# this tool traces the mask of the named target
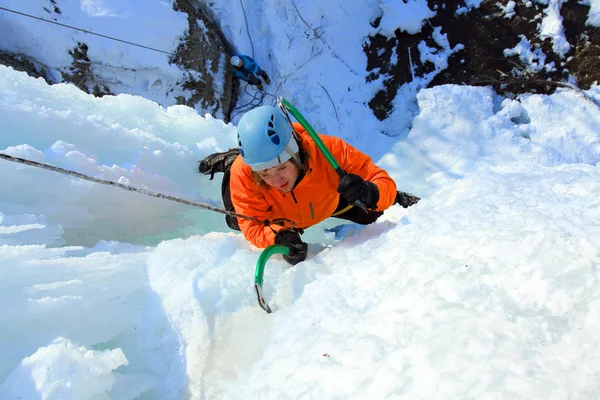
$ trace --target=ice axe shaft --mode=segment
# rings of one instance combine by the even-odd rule
[[[304,128],[317,145],[319,149],[324,155],[339,177],[341,179],[347,174],[341,167],[313,128],[298,110],[285,99],[281,96],[278,100],[278,104],[287,116],[287,110]],[[359,200],[355,200],[354,205],[362,209],[366,212],[368,212],[367,207]]]
[[[254,280],[255,290],[260,307],[268,313],[272,313],[272,311],[265,299],[264,296],[262,287],[266,263],[271,256],[278,254],[287,255],[290,251],[289,247],[285,245],[271,245],[263,250],[258,259],[256,266]]]

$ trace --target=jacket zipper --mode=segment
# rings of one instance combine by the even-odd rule
[[[313,203],[311,203],[313,202],[309,203],[310,208],[311,218],[312,219],[314,220],[314,214]]]

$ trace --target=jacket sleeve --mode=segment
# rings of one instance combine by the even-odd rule
[[[262,221],[271,218],[270,206],[266,202],[262,193],[258,189],[250,176],[246,174],[241,166],[241,164],[238,159],[231,167],[230,183],[231,201],[237,213],[256,218],[258,221],[251,220],[242,218],[238,218],[239,226],[245,238],[257,247],[264,248],[275,243],[275,234],[271,228],[263,225]]]
[[[249,79],[249,73],[245,69],[241,69],[233,67],[233,74],[237,77],[245,81],[248,81]]]
[[[326,145],[338,163],[346,172],[358,175],[367,181],[374,183],[379,190],[379,199],[376,210],[380,211],[385,210],[394,204],[397,192],[395,183],[385,170],[382,169],[372,162],[371,158],[339,138],[325,135],[320,135]]]

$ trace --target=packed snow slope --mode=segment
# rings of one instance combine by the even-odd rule
[[[306,239],[311,242],[307,260],[291,268],[277,255],[267,263],[264,294],[275,313],[267,315],[257,304],[251,279],[259,252],[238,233],[228,231],[220,215],[6,161],[0,161],[0,321],[0,398],[45,399],[242,399],[407,398],[537,399],[592,398],[600,391],[600,283],[600,113],[595,102],[575,91],[560,91],[551,96],[532,95],[513,100],[499,98],[488,88],[442,86],[418,92],[418,114],[406,139],[375,150],[386,155],[374,161],[388,170],[401,189],[416,192],[424,200],[407,210],[394,205],[377,223],[366,227],[346,225],[329,234],[322,226],[309,229]],[[212,181],[196,172],[197,161],[208,153],[235,145],[236,128],[182,106],[166,108],[132,95],[96,99],[68,85],[51,86],[5,67],[0,67],[0,152],[188,199],[219,204],[219,177]],[[597,88],[585,94],[600,101]]]

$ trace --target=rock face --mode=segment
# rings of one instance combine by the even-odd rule
[[[464,12],[464,1],[429,0],[429,7],[437,14],[426,23],[418,34],[412,35],[397,30],[393,39],[379,34],[372,36],[364,47],[368,60],[369,81],[384,77],[384,88],[375,95],[369,105],[379,119],[384,120],[392,109],[392,102],[400,86],[432,72],[435,68],[431,62],[422,62],[418,43],[424,42],[429,49],[443,49],[434,39],[437,29],[441,28],[441,33],[446,34],[451,48],[462,43],[464,49],[454,52],[448,59],[448,67],[429,81],[429,86],[447,84],[492,85],[498,93],[521,93],[528,92],[549,93],[556,89],[556,85],[545,84],[539,81],[549,80],[574,84],[582,89],[587,89],[595,82],[600,82],[600,29],[585,25],[590,7],[571,0],[561,5],[560,14],[567,44],[557,42],[558,38],[543,37],[540,33],[542,20],[548,15],[549,5],[535,2],[484,0],[478,8]],[[517,48],[529,47],[529,57],[520,57]],[[376,28],[379,22],[375,20],[371,24]],[[390,59],[397,54],[397,62]]]
[[[492,85],[498,93],[552,92],[557,85],[543,83],[548,80],[573,84],[582,89],[587,89],[595,82],[600,82],[600,29],[585,24],[591,7],[574,0],[570,0],[561,4],[548,1],[483,0],[476,8],[467,9],[464,4],[475,4],[478,0],[428,0],[428,6],[436,15],[425,22],[420,32],[412,35],[397,29],[392,37],[376,33],[365,42],[363,49],[367,57],[368,81],[383,78],[383,88],[371,99],[369,106],[380,120],[386,119],[392,110],[394,99],[403,85],[417,82],[419,87],[446,84]],[[239,87],[228,66],[227,54],[235,53],[203,0],[168,0],[174,10],[187,14],[187,29],[168,61],[182,71],[181,80],[162,83],[160,96],[165,96],[165,91],[172,93],[170,101],[196,108],[228,121]],[[50,83],[65,81],[73,83],[86,92],[99,96],[116,93],[114,88],[99,77],[88,57],[88,44],[81,42],[67,50],[73,60],[69,67],[67,62],[57,75],[41,62],[24,54],[0,52],[0,63],[45,79]],[[551,35],[544,31],[544,22],[552,13],[564,30]],[[52,19],[58,21],[62,13],[56,1],[50,0],[50,7],[44,7],[44,12]],[[434,65],[423,52],[447,54],[447,65]],[[381,17],[370,22],[376,31],[380,23]],[[139,71],[132,69],[127,72],[131,75],[138,75]],[[129,93],[123,84],[119,93]]]
[[[43,78],[48,82],[46,70],[43,67],[36,63],[36,61],[24,55],[7,52],[0,51],[0,64],[8,66],[13,68],[14,70],[26,72],[29,75],[35,78]],[[48,83],[54,83],[53,81]]]
[[[10,13],[10,17],[19,19],[10,29],[17,36],[23,32],[25,40],[12,40],[13,47],[19,50],[0,51],[0,63],[35,77],[41,77],[51,84],[66,82],[72,83],[85,92],[99,96],[122,93],[137,94],[158,102],[164,106],[183,104],[227,121],[232,105],[232,74],[228,67],[227,53],[231,55],[230,46],[210,14],[200,0],[169,0],[164,3],[182,16],[187,14],[187,26],[180,36],[172,36],[173,41],[180,43],[173,49],[158,49],[167,54],[160,68],[170,70],[161,76],[151,73],[157,66],[134,61],[132,57],[127,60],[128,65],[120,64],[117,59],[105,60],[98,56],[98,47],[108,47],[110,36],[105,36],[102,46],[88,41],[101,35],[78,35],[71,48],[62,49],[58,46],[53,49],[55,55],[62,51],[69,55],[51,67],[45,64],[46,61],[31,55],[27,46],[21,44],[27,41],[39,41],[39,37],[29,37],[30,32],[40,26],[39,20],[29,26],[24,23],[38,19],[46,20],[43,29],[54,23],[77,34],[78,21],[66,16],[60,1],[50,0],[50,5],[31,12],[35,15]],[[121,53],[127,54],[130,48],[124,48]],[[148,51],[157,49],[147,47]],[[37,47],[44,47],[43,42]]]
[[[200,2],[193,0],[174,0],[174,10],[188,13],[188,21],[189,25],[187,34],[178,47],[170,61],[188,72],[186,80],[178,83],[192,94],[186,98],[182,97],[178,98],[178,102],[192,107],[200,102],[203,109],[219,109],[227,122],[232,106],[232,73],[228,67],[228,54],[234,53],[219,27],[214,22],[209,12]]]

